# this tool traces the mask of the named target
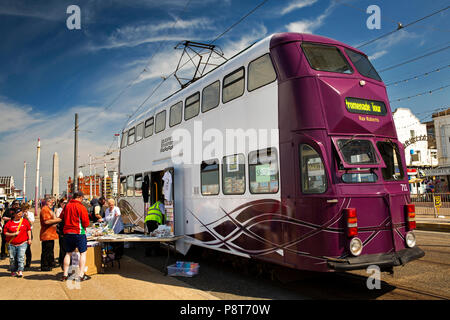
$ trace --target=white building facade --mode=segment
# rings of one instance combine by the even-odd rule
[[[405,153],[406,163],[408,167],[434,167],[438,165],[437,150],[428,148],[428,140],[426,124],[422,124],[418,118],[412,113],[410,109],[404,108],[397,108],[393,113],[393,117],[397,132],[399,141],[405,146],[406,144]]]
[[[450,114],[447,109],[447,111],[433,115],[434,124],[436,137],[436,141],[438,153],[438,159],[439,167],[445,167],[450,166]]]

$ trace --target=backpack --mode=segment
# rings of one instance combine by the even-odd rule
[[[59,236],[63,236],[64,234],[63,230],[64,228],[64,224],[65,218],[64,220],[65,208],[66,208],[65,206],[60,215],[60,217],[62,221],[57,224],[56,229],[57,233]],[[67,204],[66,205],[67,207]]]

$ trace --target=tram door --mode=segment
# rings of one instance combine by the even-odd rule
[[[151,172],[150,187],[150,206],[154,204],[157,201],[161,199],[163,182],[162,181],[162,176],[164,172],[165,171],[153,171],[155,172]]]
[[[316,270],[318,265],[324,261],[317,258],[327,254],[329,247],[333,240],[329,238],[329,233],[323,231],[327,225],[336,215],[338,202],[333,191],[334,189],[331,183],[331,177],[326,167],[326,162],[325,151],[322,144],[308,137],[298,134],[294,141],[291,145],[292,149],[293,163],[295,173],[292,177],[295,186],[294,207],[292,214],[295,219],[302,222],[289,228],[285,234],[287,242],[294,244],[290,247],[289,254],[285,256],[286,263],[295,265],[297,267],[309,268],[314,267]],[[337,236],[335,240],[336,246],[338,241]]]
[[[165,213],[166,219],[165,224],[172,228],[172,234],[174,231],[174,200],[173,202],[174,196],[173,192],[174,188],[174,168],[170,167],[163,170],[151,172],[150,175],[150,206],[154,204],[157,200],[164,203]],[[167,173],[170,173],[170,178],[167,178]],[[163,202],[162,198],[164,194],[165,201]],[[167,186],[164,185],[168,182]]]

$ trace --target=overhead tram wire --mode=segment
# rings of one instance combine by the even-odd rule
[[[120,91],[118,95],[105,107],[104,106],[103,111],[105,111],[112,107],[118,100],[123,94],[126,90],[132,87],[143,73],[146,72],[149,65],[154,56],[160,51],[163,45],[162,44],[167,40],[164,40],[160,42],[158,47],[152,53],[148,61],[143,69],[126,87]],[[192,0],[187,0],[186,4],[183,9],[179,15],[180,15],[184,14],[187,8],[190,4]],[[170,28],[173,29],[175,26],[179,21],[178,18],[172,25]],[[80,123],[79,126],[83,124],[89,120],[89,119],[84,122],[84,123]]]
[[[212,44],[215,42],[224,35],[237,25],[240,23],[254,12],[270,0],[264,0],[249,12],[245,15],[239,19],[239,20],[229,27],[223,32],[213,40],[208,44]]]
[[[445,89],[449,87],[450,87],[450,84],[446,85],[439,88],[433,89],[434,90],[429,90],[419,93],[415,95],[401,98],[395,99],[389,101],[390,103],[395,102],[396,102],[413,98],[427,94],[431,94],[434,92]]]
[[[425,73],[419,74],[421,75],[416,75],[412,77],[405,79],[393,82],[386,84],[386,86],[396,85],[403,82],[407,82],[411,80],[415,80],[423,76],[427,76],[433,73],[442,71],[443,70],[449,67],[450,67],[450,65],[446,65]]]
[[[237,21],[214,39],[208,44],[212,44],[219,39],[233,28],[240,23],[267,2],[270,0],[264,0]],[[169,76],[163,78],[163,79],[153,91],[128,118],[126,122],[121,131],[125,129],[126,125],[129,121],[142,107],[145,103],[160,87],[167,79],[173,76],[176,72],[177,71],[173,71]],[[190,62],[188,59],[179,69],[180,69]]]
[[[154,56],[160,51],[162,47],[162,43],[166,41],[167,40],[164,40],[159,43],[159,45],[155,51],[153,51],[145,66],[141,72],[129,83],[109,105],[105,108],[104,107],[104,111],[108,110],[120,97],[124,92],[135,84],[135,83],[144,72],[146,72],[149,65]],[[180,14],[180,16],[185,13],[186,10],[190,4],[192,0],[187,0],[187,1],[183,9]],[[171,29],[175,27],[179,20],[178,19],[172,24]],[[111,147],[109,147],[106,153],[110,151]],[[114,142],[114,139],[111,144],[111,146]]]
[[[398,31],[406,28],[417,23],[437,14],[446,10],[450,8],[450,6],[448,6],[444,8],[432,13],[428,15],[411,22],[405,25],[400,24],[399,22],[398,25],[397,29],[382,35],[374,39],[368,41],[364,43],[357,46],[355,47],[358,48],[358,49],[372,43],[377,41],[394,33]]]
[[[398,67],[415,61],[431,55],[441,52],[450,48],[450,45],[447,45],[447,46],[431,52],[427,53],[423,55],[403,62],[383,69],[378,71],[379,73],[387,71]]]

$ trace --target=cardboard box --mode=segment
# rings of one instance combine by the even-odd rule
[[[88,247],[87,250],[86,255],[85,274],[90,276],[91,275],[97,274],[102,272],[102,265],[101,246],[96,246],[94,247]],[[79,253],[77,249],[72,254],[72,267],[76,270],[79,264]]]
[[[89,275],[97,274],[102,272],[102,261],[101,248],[100,246],[96,246],[94,247],[89,247],[87,248],[86,261],[86,265],[87,269],[85,273]]]

